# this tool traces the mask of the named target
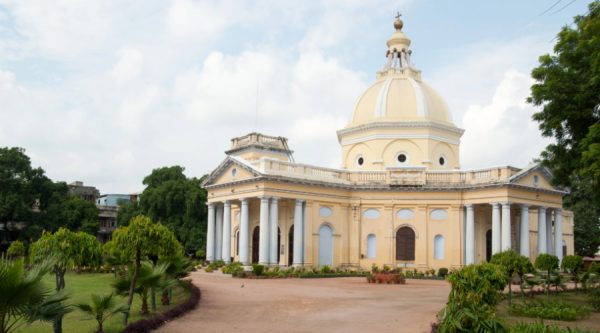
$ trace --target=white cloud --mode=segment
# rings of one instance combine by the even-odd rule
[[[142,53],[138,50],[133,48],[125,48],[120,50],[118,54],[120,58],[111,71],[111,74],[119,84],[130,80],[134,78],[140,74],[144,61],[144,57]]]
[[[477,168],[501,165],[510,165],[518,167],[524,167],[539,155],[540,151],[549,143],[549,139],[542,139],[536,124],[530,118],[535,111],[533,107],[526,103],[525,99],[528,95],[532,80],[528,75],[514,70],[510,70],[505,73],[503,78],[497,87],[491,101],[485,105],[471,105],[464,115],[463,126],[467,129],[462,139],[461,150],[462,165],[466,168]]]

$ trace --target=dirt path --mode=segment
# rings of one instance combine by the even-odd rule
[[[450,289],[448,283],[443,281],[409,280],[406,285],[377,285],[367,284],[363,278],[294,279],[251,280],[234,278],[218,273],[195,272],[191,274],[194,282],[202,290],[202,298],[197,308],[183,317],[167,324],[157,331],[166,333],[235,332],[352,332],[427,332],[438,311],[444,306]]]

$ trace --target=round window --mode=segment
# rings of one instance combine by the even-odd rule
[[[402,153],[397,156],[397,159],[400,164],[401,163],[405,163],[407,159],[407,156],[404,154]]]
[[[358,165],[361,166],[364,164],[364,158],[362,157],[358,157],[357,162]]]
[[[445,165],[445,159],[444,157],[440,157],[439,159],[439,163],[441,166]]]
[[[234,176],[235,177],[237,173],[237,169],[235,168],[233,168],[231,172],[232,176]]]

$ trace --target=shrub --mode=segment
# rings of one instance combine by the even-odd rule
[[[236,276],[239,272],[243,271],[243,268],[241,263],[239,262],[234,262],[230,264],[222,267],[222,272],[226,274],[231,274],[234,276]]]
[[[321,272],[319,273],[327,274],[332,273],[332,269],[327,265],[326,265],[321,268]]]
[[[542,321],[537,323],[519,323],[512,327],[511,326],[510,332],[513,333],[590,333],[593,331],[584,330],[577,328],[574,329],[570,328],[562,328],[558,326],[550,325],[545,325]]]
[[[547,274],[545,279],[546,293],[550,292],[549,291],[550,283],[552,272],[558,268],[559,260],[556,256],[549,254],[540,254],[535,261],[535,268],[543,271]]]
[[[591,310],[588,306],[578,306],[574,304],[562,301],[540,300],[536,300],[513,305],[509,309],[509,313],[513,315],[545,319],[563,320],[568,321],[573,321],[586,316],[590,314]]]
[[[20,257],[24,257],[26,253],[26,248],[24,243],[18,240],[16,240],[12,242],[7,250],[7,256],[10,258],[15,259]]]
[[[379,270],[378,266],[374,263],[373,263],[371,268],[371,272],[374,273],[380,272],[379,271]]]
[[[588,302],[593,309],[597,312],[600,312],[600,288],[592,288],[588,293]]]
[[[253,274],[256,276],[260,276],[263,275],[265,267],[265,266],[258,264],[253,264],[252,266],[253,270]]]
[[[588,268],[588,271],[589,273],[600,274],[600,263],[596,262],[592,262]]]
[[[204,260],[206,257],[206,250],[204,248],[200,248],[196,251],[195,256],[195,257]]]
[[[437,275],[438,277],[445,278],[448,274],[448,269],[444,267],[443,267],[438,270]]]
[[[205,269],[204,269],[206,273],[211,273],[213,272],[213,268],[209,265],[210,266],[205,267]]]

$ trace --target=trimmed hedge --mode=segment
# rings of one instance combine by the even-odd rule
[[[188,300],[164,312],[156,314],[149,318],[140,320],[129,324],[121,333],[146,333],[158,328],[165,323],[183,315],[196,307],[199,302],[201,297],[201,290],[190,282],[192,281],[182,281],[182,286],[190,291],[190,296]]]

